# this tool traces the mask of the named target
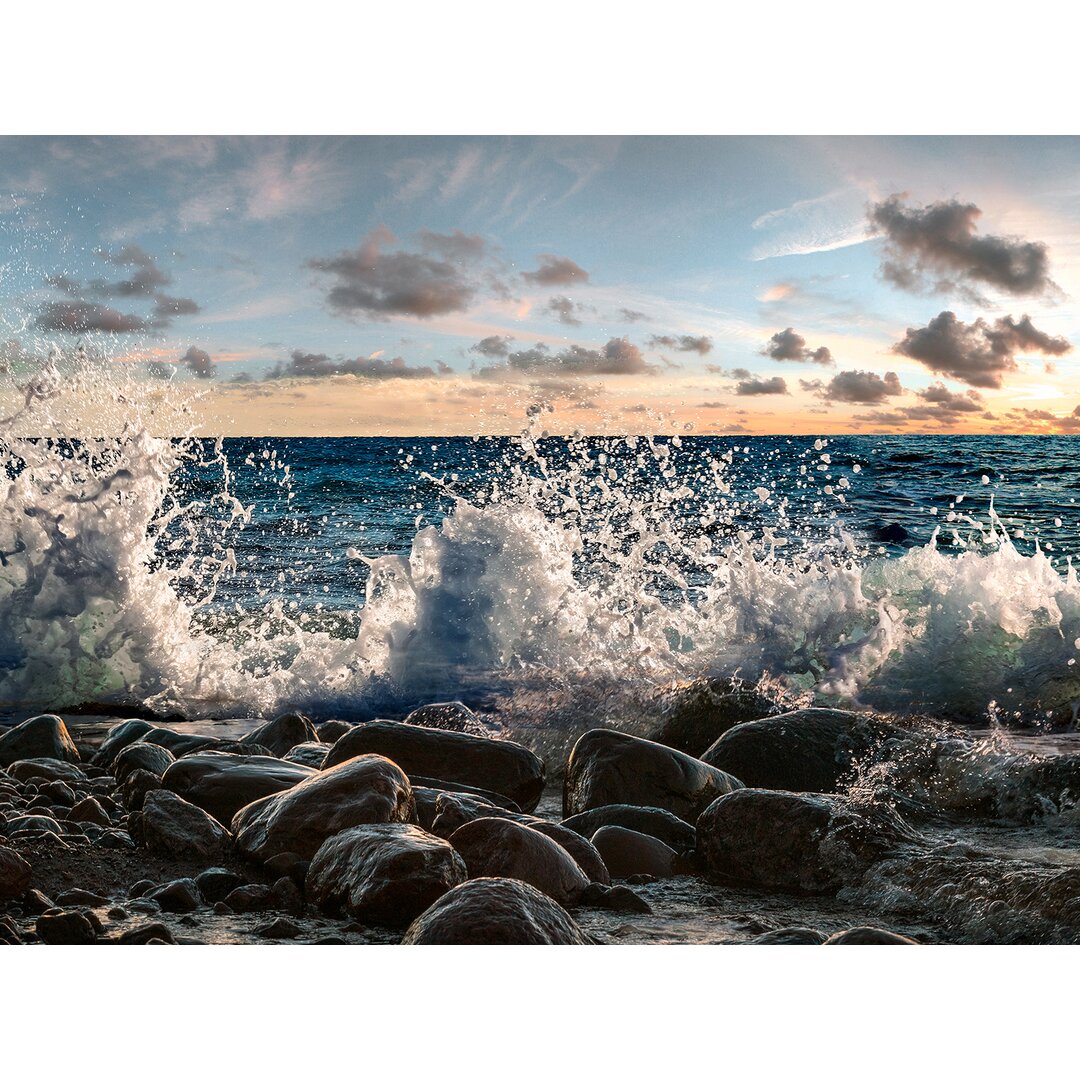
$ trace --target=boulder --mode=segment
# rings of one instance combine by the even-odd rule
[[[139,833],[142,843],[151,851],[174,859],[211,864],[218,862],[229,853],[230,847],[229,833],[204,810],[186,801],[171,791],[153,790],[145,795],[139,823]]]
[[[163,911],[175,913],[187,913],[195,910],[202,904],[202,897],[196,881],[190,878],[184,878],[171,881],[148,891],[144,894],[146,898],[157,902]]]
[[[610,910],[632,912],[640,914],[653,914],[653,909],[645,899],[626,886],[622,885],[607,886],[594,881],[585,891],[579,902],[580,906],[601,908]]]
[[[115,758],[120,751],[154,729],[154,725],[140,719],[131,719],[122,722],[109,729],[92,760],[94,765],[104,768],[110,768]]]
[[[146,796],[149,792],[161,789],[161,778],[148,771],[137,769],[128,774],[117,793],[124,806],[130,811],[141,811]]]
[[[193,753],[218,748],[223,741],[215,737],[188,733],[180,733],[168,728],[158,727],[144,734],[138,741],[161,746],[168,750],[177,758]]]
[[[752,945],[820,945],[826,942],[827,935],[819,930],[805,927],[791,927],[771,931],[761,934],[746,943]]]
[[[566,769],[563,794],[563,816],[569,817],[597,807],[614,804],[626,804],[664,809],[691,823],[715,799],[743,786],[740,780],[695,758],[665,746],[610,729],[594,729],[581,736],[572,750]]]
[[[297,744],[282,756],[282,760],[304,765],[317,770],[322,768],[329,750],[329,746],[321,742],[315,741]]]
[[[879,928],[863,927],[858,927],[834,934],[824,941],[824,945],[915,945],[920,944],[911,938]]]
[[[304,780],[317,775],[317,771],[300,764],[266,756],[240,756],[213,751],[189,754],[173,763],[162,777],[162,785],[210,814],[226,826],[240,809],[259,799],[288,790]]]
[[[263,747],[276,757],[282,757],[298,744],[319,741],[316,729],[309,719],[298,713],[286,713],[258,727],[240,740],[242,744]]]
[[[481,788],[435,777],[419,776],[409,777],[414,787],[420,786],[436,790],[471,796],[510,812],[519,814],[523,811],[516,802],[496,792]]]
[[[87,774],[78,765],[49,758],[27,758],[12,764],[7,771],[11,778],[22,783],[31,779],[51,781],[60,781],[70,784],[85,783],[88,779]]]
[[[243,880],[236,873],[221,867],[210,867],[196,876],[195,881],[202,896],[207,902],[211,904],[224,899],[229,893],[243,884]]]
[[[116,941],[117,944],[126,945],[165,944],[175,944],[172,934],[166,925],[158,921],[155,921],[132,927],[122,933]]]
[[[355,725],[343,720],[331,719],[320,724],[316,727],[318,740],[332,746],[343,735],[351,731]]]
[[[109,815],[98,800],[92,797],[88,797],[81,800],[70,810],[66,820],[73,822],[85,822],[107,828],[112,824]]]
[[[29,719],[9,730],[0,737],[0,767],[5,767],[23,759],[34,758],[46,758],[69,762],[79,762],[80,755],[63,720],[54,714],[43,714]]]
[[[40,940],[46,945],[87,945],[95,943],[97,936],[97,928],[87,913],[77,910],[52,910],[41,915],[36,919],[35,930]]]
[[[779,711],[774,700],[759,690],[734,684],[731,680],[701,679],[659,692],[654,704],[659,716],[649,736],[651,740],[698,757],[723,734],[738,724],[762,718]]]
[[[696,844],[696,828],[669,811],[657,808],[633,806],[625,804],[613,804],[586,811],[563,820],[562,824],[585,837],[592,837],[599,828],[608,825],[618,826],[655,837],[682,855],[694,851]]]
[[[829,894],[859,882],[871,865],[920,840],[891,810],[882,806],[857,807],[843,797],[747,789],[742,789],[716,800],[698,820],[698,848],[710,878],[796,893]]]
[[[451,835],[449,842],[464,859],[470,877],[502,877],[527,882],[562,905],[574,905],[590,882],[589,878],[565,849],[549,837],[516,822],[501,818],[481,818],[462,826]]]
[[[701,756],[704,762],[739,776],[748,786],[799,792],[836,793],[846,777],[850,777],[855,763],[879,751],[889,739],[903,735],[902,729],[877,719],[839,710],[810,708],[739,724],[723,735]]]
[[[504,817],[527,825],[536,819],[531,815],[526,815],[507,810],[480,797],[458,792],[450,792],[427,788],[413,788],[423,793],[423,814],[418,800],[418,817],[422,825],[437,836],[447,838],[458,828],[470,821],[483,817]],[[425,824],[424,816],[430,817],[430,824]]]
[[[639,875],[647,875],[658,878],[672,877],[678,872],[676,868],[677,853],[662,841],[652,836],[614,825],[602,826],[593,836],[592,842],[602,858],[613,878],[627,878]]]
[[[412,923],[401,943],[413,945],[574,945],[589,944],[588,940],[568,913],[544,893],[521,881],[496,878],[480,878],[467,881],[446,893]]]
[[[473,711],[459,701],[426,704],[419,707],[405,717],[404,723],[439,730],[461,732],[487,738],[491,737],[492,731]]]
[[[448,890],[465,881],[468,876],[465,861],[449,843],[411,824],[383,823],[353,827],[328,838],[315,854],[308,871],[306,889],[308,897],[323,909],[334,912],[344,911],[362,923],[404,928]]]
[[[512,801],[527,812],[535,808],[544,789],[544,764],[532,751],[516,743],[452,731],[445,731],[390,721],[378,720],[356,726],[337,741],[327,758],[325,767],[329,768],[360,754],[380,754],[394,761],[410,776],[428,777],[492,791]]]
[[[610,885],[610,873],[599,851],[590,841],[578,833],[559,824],[539,819],[528,823],[527,827],[539,832],[553,840],[566,850],[585,874],[589,881],[606,885]]]
[[[163,746],[141,741],[137,741],[119,751],[113,761],[112,772],[118,783],[122,784],[129,774],[138,769],[145,770],[160,779],[175,760],[174,754]]]
[[[32,877],[32,866],[19,854],[7,846],[0,846],[0,902],[22,897],[29,890]]]
[[[304,858],[311,858],[327,838],[356,825],[390,822],[408,822],[415,819],[415,803],[407,776],[394,762],[375,754],[366,754],[315,774],[286,791],[257,800],[239,811],[231,821],[238,848],[248,856],[262,862],[288,851]]]

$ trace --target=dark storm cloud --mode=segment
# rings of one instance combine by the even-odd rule
[[[707,355],[712,349],[712,339],[705,335],[696,336],[692,335],[653,335],[649,340],[649,347],[658,348],[664,347],[683,352],[695,352],[701,355]]]
[[[194,346],[190,346],[179,362],[183,364],[199,378],[212,378],[216,373],[216,366],[209,353]]]
[[[108,333],[129,333],[148,329],[150,324],[137,315],[123,313],[101,304],[73,300],[48,302],[42,308],[34,322],[40,330],[73,333],[103,332]]]
[[[534,271],[524,271],[522,277],[533,284],[545,286],[560,285],[564,286],[589,282],[589,274],[571,259],[547,254],[539,255],[539,268]]]
[[[805,363],[814,363],[826,366],[832,365],[834,361],[829,349],[823,346],[813,349],[809,348],[804,337],[789,327],[772,336],[762,351],[765,356],[778,361],[791,361]]]
[[[736,387],[736,395],[743,396],[780,395],[788,393],[786,380],[778,376],[768,379],[752,379],[739,382]]]
[[[892,396],[902,394],[903,390],[898,377],[895,372],[887,372],[883,378],[875,372],[853,370],[841,372],[834,376],[828,384],[815,386],[823,398],[832,401],[857,404],[877,404]]]
[[[559,352],[554,352],[543,344],[509,354],[506,364],[486,368],[477,373],[482,377],[497,378],[511,374],[544,375],[561,377],[587,375],[626,375],[646,373],[651,370],[638,347],[625,338],[611,338],[602,349],[590,349],[577,345],[573,345]]]
[[[892,347],[895,353],[917,360],[931,370],[977,387],[1000,388],[1005,375],[1017,369],[1016,355],[1028,353],[1059,356],[1071,351],[1072,345],[1063,337],[1053,337],[1035,328],[1027,314],[1017,321],[1010,317],[1000,318],[989,324],[981,318],[970,324],[961,322],[952,311],[943,311],[922,328],[908,328],[904,339]]]
[[[973,292],[977,286],[987,285],[1013,295],[1038,295],[1058,291],[1049,274],[1048,250],[1045,244],[1019,238],[977,234],[977,224],[982,212],[977,205],[948,199],[918,208],[905,206],[905,196],[900,193],[867,208],[871,229],[886,239],[882,273],[886,280],[909,291],[950,291],[961,287]]]
[[[389,360],[361,357],[353,359],[332,358],[325,354],[306,353],[301,350],[293,350],[288,365],[279,365],[268,374],[267,379],[287,377],[323,377],[337,375],[351,375],[378,380],[434,378],[438,373],[429,366],[410,366],[401,356]],[[450,370],[440,364],[440,371]]]
[[[510,346],[514,339],[510,336],[492,335],[481,340],[470,347],[469,351],[490,358],[502,358],[509,355]]]
[[[451,260],[402,250],[390,251],[383,250],[397,242],[392,233],[383,226],[375,230],[354,250],[342,252],[335,257],[309,259],[309,266],[331,278],[331,284],[326,295],[331,311],[342,316],[365,316],[378,319],[399,315],[427,318],[468,309],[480,286],[476,279]]]

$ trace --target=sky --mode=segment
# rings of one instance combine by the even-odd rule
[[[122,373],[147,395],[187,393],[197,428],[207,434],[464,434],[520,431],[530,414],[550,430],[775,434],[1080,431],[1080,391],[1075,376],[1080,340],[1080,139],[1001,137],[303,137],[0,137],[0,393],[14,399],[49,350]]]

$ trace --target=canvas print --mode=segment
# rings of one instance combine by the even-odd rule
[[[1072,560],[1080,550],[1080,396],[1076,391],[1080,140],[1018,137],[490,137],[2,137],[0,159],[0,939],[11,944],[1030,944],[1080,941],[1080,587]]]

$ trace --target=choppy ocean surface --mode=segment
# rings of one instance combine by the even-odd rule
[[[1079,695],[1080,590],[1069,560],[1080,548],[1080,444],[1068,437],[767,437],[332,439],[161,440],[139,432],[106,442],[8,441],[0,525],[0,704],[12,717],[36,708],[120,704],[191,716],[254,716],[293,706],[321,715],[395,714],[425,700],[457,697],[535,724],[539,709],[616,709],[673,683],[703,676],[770,680],[807,700],[928,714],[978,724],[1000,717],[1067,726]]]

